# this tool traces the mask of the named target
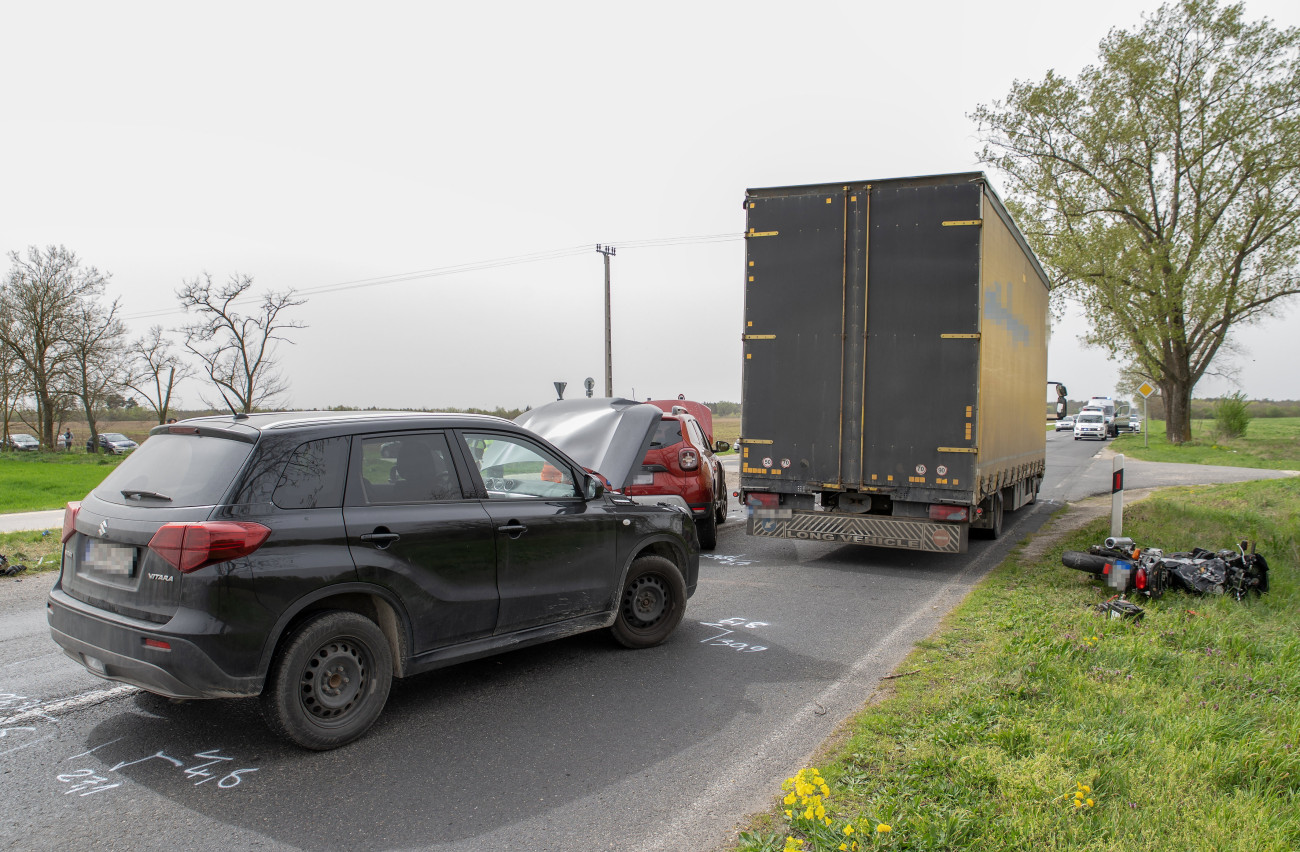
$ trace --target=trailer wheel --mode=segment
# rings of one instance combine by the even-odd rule
[[[988,528],[978,528],[979,537],[990,540],[995,540],[1000,537],[1003,529],[1004,505],[1002,495],[1000,491],[989,496],[987,510],[990,514],[991,524]],[[976,529],[972,529],[972,533],[976,532]]]

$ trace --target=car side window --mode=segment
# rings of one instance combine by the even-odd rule
[[[348,442],[346,438],[330,438],[304,443],[295,450],[282,472],[272,497],[272,502],[281,509],[337,508],[342,505],[347,466]]]
[[[704,437],[702,431],[697,422],[693,421],[687,421],[687,428],[693,443],[698,447],[711,449],[707,441]]]
[[[463,437],[482,477],[490,499],[549,498],[568,498],[580,496],[573,474],[568,465],[540,446],[519,436],[482,433],[465,433]]]
[[[446,438],[442,433],[429,432],[411,434],[366,436],[361,439],[361,484],[366,504],[417,503],[461,499],[462,492]]]

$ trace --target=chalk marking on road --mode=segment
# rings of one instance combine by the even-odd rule
[[[100,749],[124,739],[124,737],[120,737],[102,744],[77,755],[67,758],[67,760],[73,760],[78,758],[87,756]]]
[[[0,727],[7,727],[29,719],[53,720],[54,715],[77,710],[129,695],[141,691],[135,686],[123,685],[111,689],[95,691],[61,701],[45,704],[33,709],[5,718],[0,718]]]
[[[31,742],[0,752],[0,757],[37,744],[43,741],[54,737],[54,734],[49,734]]]
[[[787,721],[763,739],[749,758],[741,762],[737,768],[720,773],[719,779],[711,784],[674,819],[668,824],[658,840],[643,848],[647,852],[679,848],[686,822],[701,815],[719,812],[723,800],[735,790],[735,779],[762,776],[761,764],[770,761],[769,756],[780,743],[790,739],[797,730],[809,728],[809,716],[818,717],[817,707],[829,707],[838,693],[859,681],[865,672],[885,659],[884,649],[890,647],[894,640],[907,635],[920,620],[934,618],[930,607],[961,587],[968,589],[993,566],[987,564],[998,550],[991,547],[986,549],[963,571],[943,586],[854,663],[847,673],[833,682],[801,707],[788,714]],[[1012,534],[1017,526],[1023,526],[1023,518],[1005,531]]]

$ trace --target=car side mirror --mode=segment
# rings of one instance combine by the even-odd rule
[[[585,491],[585,498],[588,500],[593,500],[602,496],[605,492],[604,485],[595,476],[589,476],[586,478]]]
[[[714,451],[719,453],[728,452],[731,448],[731,443],[722,440],[718,440],[715,444]]]

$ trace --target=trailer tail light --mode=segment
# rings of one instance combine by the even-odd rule
[[[698,452],[694,449],[689,447],[684,447],[679,451],[678,458],[679,467],[684,471],[694,471],[699,468],[700,460]]]
[[[151,638],[145,638],[143,641],[143,646],[160,650],[170,651],[171,647],[170,643],[162,640]]]
[[[964,506],[949,505],[941,504],[931,504],[929,507],[929,518],[936,521],[963,522],[969,520],[969,508]]]
[[[779,506],[779,496],[777,493],[763,492],[750,492],[745,497],[746,505],[752,508],[761,509],[777,509]]]
[[[159,529],[150,540],[148,548],[183,573],[190,573],[208,565],[229,561],[249,555],[259,548],[270,535],[271,529],[260,524],[249,522],[199,522],[166,524]]]
[[[1137,590],[1145,590],[1147,587],[1147,573],[1145,567],[1139,567],[1135,573],[1135,586]]]
[[[75,523],[81,507],[81,502],[69,502],[66,504],[62,528],[62,535],[61,539],[62,543],[66,543],[75,533]]]

